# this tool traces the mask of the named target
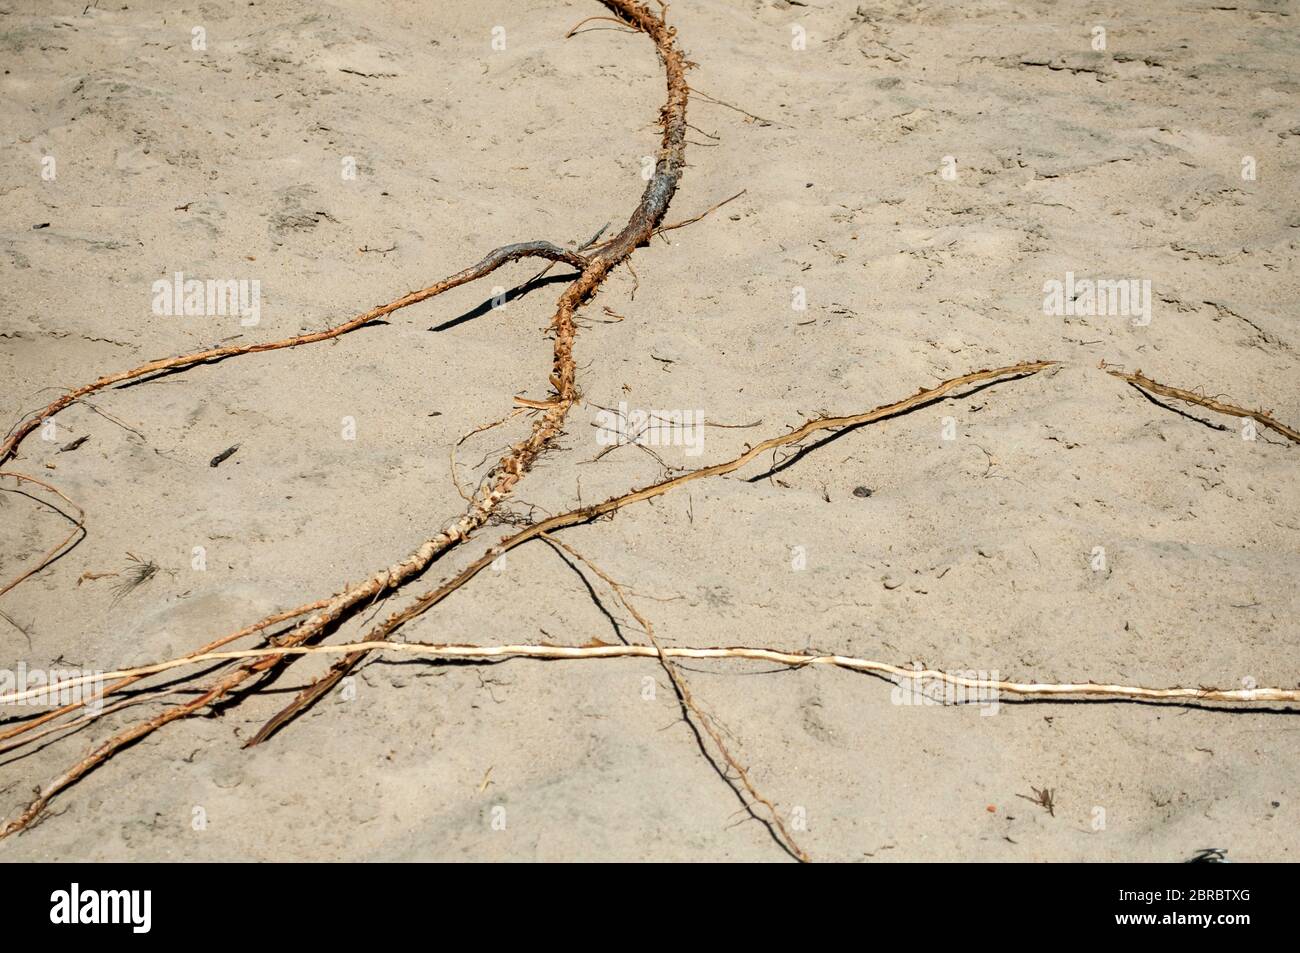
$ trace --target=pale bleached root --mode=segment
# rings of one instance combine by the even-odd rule
[[[177,658],[137,668],[69,679],[36,689],[0,695],[0,705],[19,703],[109,678],[141,677],[181,667],[220,661],[318,654],[333,655],[375,651],[397,652],[429,658],[474,661],[508,658],[526,658],[556,660],[587,660],[623,658],[742,659],[799,667],[819,665],[872,673],[919,687],[928,682],[942,683],[981,694],[975,697],[987,698],[994,693],[1032,698],[1091,698],[1108,701],[1140,700],[1177,702],[1194,705],[1210,702],[1246,704],[1300,703],[1300,690],[1276,688],[1226,689],[1175,687],[1161,688],[1095,683],[1026,683],[962,676],[934,669],[903,666],[851,656],[835,655],[810,655],[759,647],[656,648],[652,645],[611,645],[597,642],[582,646],[519,644],[487,646],[418,643],[375,640],[340,645],[286,646],[216,652]]]

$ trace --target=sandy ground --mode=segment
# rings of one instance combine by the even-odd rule
[[[1159,0],[1120,9],[1091,3],[679,0],[670,9],[698,89],[763,119],[693,98],[690,164],[668,219],[688,218],[743,189],[741,199],[639,251],[585,309],[577,350],[584,403],[561,444],[519,487],[510,512],[534,517],[655,481],[661,462],[630,445],[599,456],[598,407],[702,411],[708,426],[698,457],[682,446],[650,447],[670,468],[711,464],[815,414],[860,412],[969,370],[1053,357],[1062,367],[844,435],[769,478],[705,481],[562,538],[630,590],[666,645],[759,644],[987,672],[1018,680],[1297,686],[1298,449],[1269,431],[1249,442],[1234,418],[1162,408],[1098,367],[1102,360],[1296,421],[1300,103],[1295,4]],[[466,266],[497,245],[531,238],[576,244],[632,212],[664,92],[651,43],[608,26],[562,39],[596,2],[98,3],[0,2],[0,230],[0,412],[7,426],[66,386],[216,342],[269,340],[327,326]],[[33,433],[12,468],[51,481],[87,510],[88,537],[65,558],[0,599],[0,644],[13,665],[106,669],[169,657],[390,565],[461,511],[447,457],[462,433],[510,412],[513,394],[544,400],[556,282],[492,310],[481,306],[539,269],[527,261],[331,343],[249,356],[103,394],[58,416],[54,441]],[[647,660],[461,666],[383,659],[262,748],[239,745],[325,663],[311,658],[216,718],[188,718],[125,752],[53,803],[52,818],[0,846],[3,859],[789,859],[702,757],[661,669]],[[1300,722],[1285,714],[1123,704],[1002,704],[997,708],[895,705],[889,682],[841,671],[692,662],[685,677],[814,860],[1180,860],[1213,846],[1233,860],[1294,859],[1300,847]],[[403,631],[406,640],[484,642],[643,639],[591,570],[533,542]],[[1043,284],[1071,273],[1151,282],[1152,318],[1044,315]],[[175,274],[260,281],[260,318],[155,315],[151,286]],[[0,813],[12,814],[31,792],[157,699],[0,764]],[[0,577],[11,578],[66,532],[66,523],[28,498],[0,498]],[[506,530],[498,526],[332,636],[342,642],[463,565]],[[459,476],[470,485],[528,424],[522,415],[459,448]],[[126,571],[131,553],[161,568],[136,590],[115,593]],[[1026,799],[1052,788],[1054,814]]]

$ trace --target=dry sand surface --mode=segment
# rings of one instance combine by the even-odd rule
[[[744,189],[742,197],[638,250],[583,308],[575,353],[583,402],[502,511],[517,523],[652,483],[673,470],[721,461],[814,415],[858,413],[969,371],[1043,358],[1061,365],[852,431],[770,474],[770,455],[732,476],[702,481],[557,536],[622,585],[665,646],[761,645],[989,673],[1021,681],[1297,688],[1300,446],[1193,404],[1151,399],[1101,369],[1102,361],[1297,423],[1300,64],[1295,3],[895,2],[678,0],[668,12],[693,68],[688,165],[666,220],[689,218]],[[574,246],[632,214],[658,143],[665,74],[647,38],[598,21],[565,40],[577,20],[606,12],[591,0],[169,4],[0,0],[1,416],[6,427],[67,389],[166,355],[316,331],[465,267],[499,244],[539,238]],[[570,267],[497,310],[491,299],[544,267],[527,260],[331,342],[241,357],[97,394],[29,437],[8,467],[51,483],[86,510],[86,539],[0,599],[0,643],[10,666],[105,670],[167,658],[388,567],[462,512],[448,453],[465,432],[510,413],[515,395],[547,401],[551,346],[545,332]],[[392,655],[369,659],[348,682],[261,747],[240,745],[329,662],[305,658],[232,706],[167,725],[57,797],[41,824],[0,844],[0,859],[790,859],[709,762],[655,660],[441,664]],[[1300,847],[1300,722],[1286,712],[1122,703],[902,704],[889,681],[839,670],[714,661],[681,665],[694,697],[813,860],[1177,860],[1217,847],[1232,860],[1294,859]],[[640,628],[589,565],[536,540],[397,633],[403,640],[465,643],[645,641]],[[14,816],[43,784],[111,733],[185,695],[149,700],[0,757],[0,814]],[[260,317],[155,314],[153,285],[175,275],[260,282]],[[1044,314],[1044,284],[1068,275],[1149,281],[1151,316]],[[0,579],[13,578],[68,532],[68,523],[28,496],[0,493]],[[702,446],[605,446],[599,413],[622,403],[629,409],[703,412]],[[328,637],[349,642],[512,530],[497,523]],[[458,478],[472,487],[531,420],[525,412],[459,446]],[[159,570],[128,592],[129,553]]]

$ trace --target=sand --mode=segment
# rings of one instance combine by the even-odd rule
[[[576,350],[583,396],[561,444],[519,485],[509,512],[534,519],[730,456],[813,415],[857,413],[971,370],[1049,357],[1061,367],[846,434],[767,478],[759,464],[562,533],[565,541],[626,587],[665,645],[765,645],[985,672],[1019,680],[1297,687],[1298,447],[1198,407],[1162,408],[1099,367],[1104,361],[1296,422],[1300,103],[1293,3],[1145,2],[1124,13],[1087,3],[678,1],[669,9],[698,90],[761,119],[693,97],[688,167],[668,219],[689,218],[744,189],[734,202],[638,251],[586,308]],[[583,2],[83,4],[7,1],[1,11],[0,418],[8,425],[67,386],[217,342],[250,343],[322,328],[463,268],[497,245],[534,238],[576,244],[633,211],[664,92],[652,44],[602,22],[566,41],[566,30],[601,7]],[[330,343],[239,358],[101,394],[59,415],[52,441],[33,433],[10,468],[50,481],[86,509],[88,536],[74,550],[0,599],[0,645],[13,666],[103,670],[176,656],[268,613],[326,596],[399,559],[461,511],[448,452],[465,432],[510,413],[514,394],[544,401],[551,348],[543,332],[563,283],[545,284],[493,311],[490,299],[540,270],[526,261]],[[351,682],[260,748],[240,745],[327,662],[301,660],[255,697],[159,731],[57,798],[47,820],[0,845],[3,859],[789,860],[701,753],[661,669],[651,660],[444,666],[395,657],[368,661]],[[1181,860],[1212,846],[1238,861],[1296,858],[1300,728],[1289,715],[1130,704],[901,705],[889,682],[841,671],[704,662],[683,666],[694,695],[813,860]],[[534,541],[401,632],[406,640],[489,643],[644,639],[591,570]],[[155,699],[0,765],[0,815],[115,729],[161,708]],[[260,282],[260,318],[155,313],[153,284],[175,275]],[[1044,314],[1044,285],[1068,276],[1149,281],[1151,314]],[[600,408],[699,413],[708,424],[699,443],[602,450]],[[26,497],[0,497],[0,578],[12,578],[66,533],[67,523]],[[498,525],[330,637],[341,643],[467,563],[510,528]],[[470,486],[529,424],[522,414],[458,448],[459,478]],[[133,555],[160,567],[146,583],[119,594],[124,573]]]

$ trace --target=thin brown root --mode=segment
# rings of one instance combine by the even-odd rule
[[[626,593],[625,588],[587,558],[570,546],[548,534],[543,534],[541,538],[553,545],[559,547],[584,564],[610,587],[622,604],[642,627],[652,647],[656,650],[659,663],[673,684],[688,722],[693,715],[696,724],[706,732],[727,764],[736,774],[751,800],[747,800],[744,795],[724,772],[720,772],[752,816],[773,831],[786,849],[801,862],[810,862],[809,858],[790,833],[773,803],[758,791],[747,771],[732,754],[710,716],[698,706],[684,677],[677,666],[665,653],[655,636],[653,626],[636,608]],[[755,802],[767,808],[768,817],[761,816],[754,807]]]
[[[1254,411],[1206,397],[1187,390],[1159,383],[1143,375],[1140,370],[1130,373],[1111,368],[1106,368],[1108,374],[1121,379],[1142,390],[1201,406],[1219,413],[1252,420],[1256,423],[1279,433],[1296,443],[1300,443],[1300,431],[1278,421],[1268,413],[1261,410]]]
[[[742,114],[752,121],[770,125],[786,125],[773,120],[763,118],[735,105],[718,99],[691,86],[690,91],[707,102],[727,108]]]
[[[705,218],[713,212],[745,194],[748,190],[742,190],[734,195],[715,204],[696,216],[670,224],[661,226],[656,230],[657,234],[691,225]]]
[[[170,358],[155,360],[127,371],[109,375],[66,393],[13,428],[9,437],[0,447],[0,466],[11,459],[24,439],[45,421],[90,394],[120,383],[163,372],[219,361],[234,356],[299,346],[335,338],[364,326],[381,317],[487,275],[508,262],[528,257],[538,257],[567,262],[581,268],[588,263],[585,257],[544,240],[503,246],[494,250],[478,263],[427,288],[410,293],[384,305],[378,306],[344,323],[325,330],[260,344],[215,348]]]
[[[73,524],[71,532],[54,547],[47,551],[36,564],[24,571],[0,589],[0,597],[24,581],[39,572],[60,556],[69,551],[85,536],[85,512],[81,507],[56,488],[38,479],[12,471],[0,471],[0,477],[11,477],[17,481],[34,484],[57,496],[78,512],[76,518],[71,517],[57,507],[39,500]]]
[[[565,39],[573,37],[579,30],[584,25],[589,22],[598,21],[610,22],[624,28],[619,32],[635,33],[635,30],[626,29],[626,22],[613,17],[596,15],[587,17],[579,22],[564,35]]]

